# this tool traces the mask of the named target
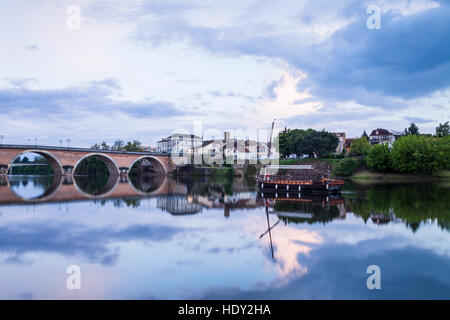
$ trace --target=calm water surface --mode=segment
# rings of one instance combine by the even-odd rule
[[[91,178],[31,177],[0,177],[0,299],[210,299],[311,299],[450,298],[450,185],[443,183],[412,185],[360,185],[348,183],[340,196],[331,197],[302,195],[287,199],[273,199],[274,195],[258,195],[252,181],[236,180],[232,182],[178,181],[166,178]],[[78,265],[81,269],[81,290],[68,290],[66,286],[68,265]],[[368,265],[378,265],[381,269],[381,290],[367,290]]]

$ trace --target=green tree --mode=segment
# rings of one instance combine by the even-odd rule
[[[345,158],[341,160],[334,166],[333,173],[336,176],[351,176],[358,166],[358,161],[354,159],[350,158]]]
[[[439,148],[443,147],[438,141],[426,137],[414,135],[408,135],[399,140],[395,141],[392,148],[392,166],[395,171],[403,173],[408,173],[431,174],[444,167],[445,165],[444,159]]]
[[[101,144],[101,150],[110,150],[110,147],[104,140]]]
[[[376,171],[382,172],[386,172],[392,168],[391,159],[391,152],[388,144],[379,144],[373,146],[369,151],[367,155],[366,162],[369,168]]]
[[[440,165],[440,169],[443,169],[450,170],[450,135],[447,135],[443,137],[435,140],[434,140],[436,144],[436,156],[438,157],[438,161]]]
[[[366,156],[369,151],[371,147],[371,146],[368,140],[363,136],[361,138],[357,139],[354,140],[351,145],[350,152],[351,154],[356,155],[361,155]]]
[[[436,131],[435,135],[438,137],[442,137],[450,135],[450,128],[449,121],[448,121],[443,124],[440,123],[438,127],[436,127]]]
[[[114,143],[113,148],[112,146],[113,150],[119,150],[123,148],[124,148],[124,141],[120,139],[117,139]]]
[[[405,128],[405,134],[408,135],[419,135],[419,129],[413,121],[412,123],[411,123],[409,128]]]
[[[127,144],[125,146],[125,150],[128,151],[142,151],[142,146],[141,142],[137,141],[138,140],[133,140],[133,142],[127,142]]]
[[[298,150],[300,154],[307,154],[311,157],[315,156],[320,157],[324,157],[330,153],[335,152],[337,146],[339,142],[338,137],[331,133],[324,131],[318,131],[306,132],[306,134],[298,145]]]
[[[365,137],[369,142],[369,137],[366,132],[365,129],[361,137]]]

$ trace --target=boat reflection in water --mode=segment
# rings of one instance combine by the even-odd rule
[[[311,224],[320,222],[324,224],[338,218],[341,219],[346,219],[346,211],[344,198],[340,195],[330,195],[306,193],[284,193],[276,192],[278,193],[258,192],[257,203],[265,207],[265,211],[267,220],[267,230],[259,236],[262,238],[267,235],[269,237],[272,259],[275,259],[272,237],[272,231],[281,221],[285,225],[293,223],[294,224],[308,223]],[[276,216],[278,219],[275,223],[271,224],[269,215]]]

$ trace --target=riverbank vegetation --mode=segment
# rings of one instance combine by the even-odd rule
[[[427,176],[448,178],[450,174],[450,126],[448,121],[436,127],[435,135],[427,134],[421,135],[417,126],[413,123],[404,130],[404,135],[397,138],[392,144],[384,143],[371,145],[365,132],[360,138],[355,139],[347,153],[344,151],[337,155],[335,151],[339,140],[334,134],[324,131],[316,131],[312,129],[303,130],[299,129],[286,129],[278,135],[279,142],[280,164],[285,165],[291,165],[305,163],[318,160],[328,162],[335,177],[349,177],[361,179],[367,179],[384,177],[389,178],[407,180],[414,176]]]
[[[393,143],[392,147],[385,145],[376,145],[371,148],[367,154],[366,161],[368,168],[376,172],[407,173],[411,174],[432,175],[442,170],[450,170],[450,136],[432,138],[415,135],[409,135],[399,139]]]

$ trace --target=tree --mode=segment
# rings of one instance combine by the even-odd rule
[[[142,145],[140,141],[135,140],[132,142],[127,142],[126,147],[125,145],[125,150],[128,151],[142,151]]]
[[[90,149],[96,150],[100,150],[101,148],[100,144],[96,143],[92,145],[91,145]]]
[[[358,166],[358,161],[354,159],[349,158],[345,158],[345,159],[340,160],[336,165],[333,170],[333,174],[336,176],[350,176],[355,171]]]
[[[438,142],[433,139],[415,135],[409,135],[394,142],[391,153],[392,157],[392,166],[395,171],[403,173],[408,173],[431,174],[444,167],[445,164],[439,150],[440,146]]]
[[[438,127],[436,127],[436,131],[435,135],[438,137],[442,137],[447,136],[450,134],[450,128],[449,121],[448,121],[443,124],[440,123]]]
[[[411,123],[409,128],[405,128],[405,134],[408,135],[419,135],[419,129],[413,121],[412,123]]]
[[[104,140],[101,144],[101,150],[109,150],[110,148],[110,147]]]
[[[369,151],[371,147],[370,143],[369,143],[368,139],[363,136],[361,138],[357,139],[354,140],[351,145],[350,152],[352,154],[357,155],[361,155],[365,156]]]
[[[379,144],[373,146],[369,151],[367,155],[366,161],[369,168],[373,170],[381,172],[385,172],[391,169],[391,152],[388,144]]]
[[[333,134],[328,132],[324,131],[314,131],[310,133],[306,132],[306,134],[297,145],[299,154],[307,154],[311,157],[316,156],[320,157],[324,157],[330,153],[335,152],[337,146],[340,140]]]
[[[365,129],[361,137],[365,137],[369,142],[369,137],[366,132]]]
[[[123,148],[124,148],[124,141],[120,139],[117,139],[114,143],[113,148],[112,146],[113,150],[119,150]]]
[[[293,154],[300,156],[307,154],[310,156],[324,156],[331,152],[334,152],[337,146],[339,141],[337,137],[329,132],[323,131],[318,132],[318,131],[311,129],[304,130],[302,129],[286,129],[285,127],[284,131],[280,132],[278,137],[279,145],[279,151],[282,158],[285,158]]]

